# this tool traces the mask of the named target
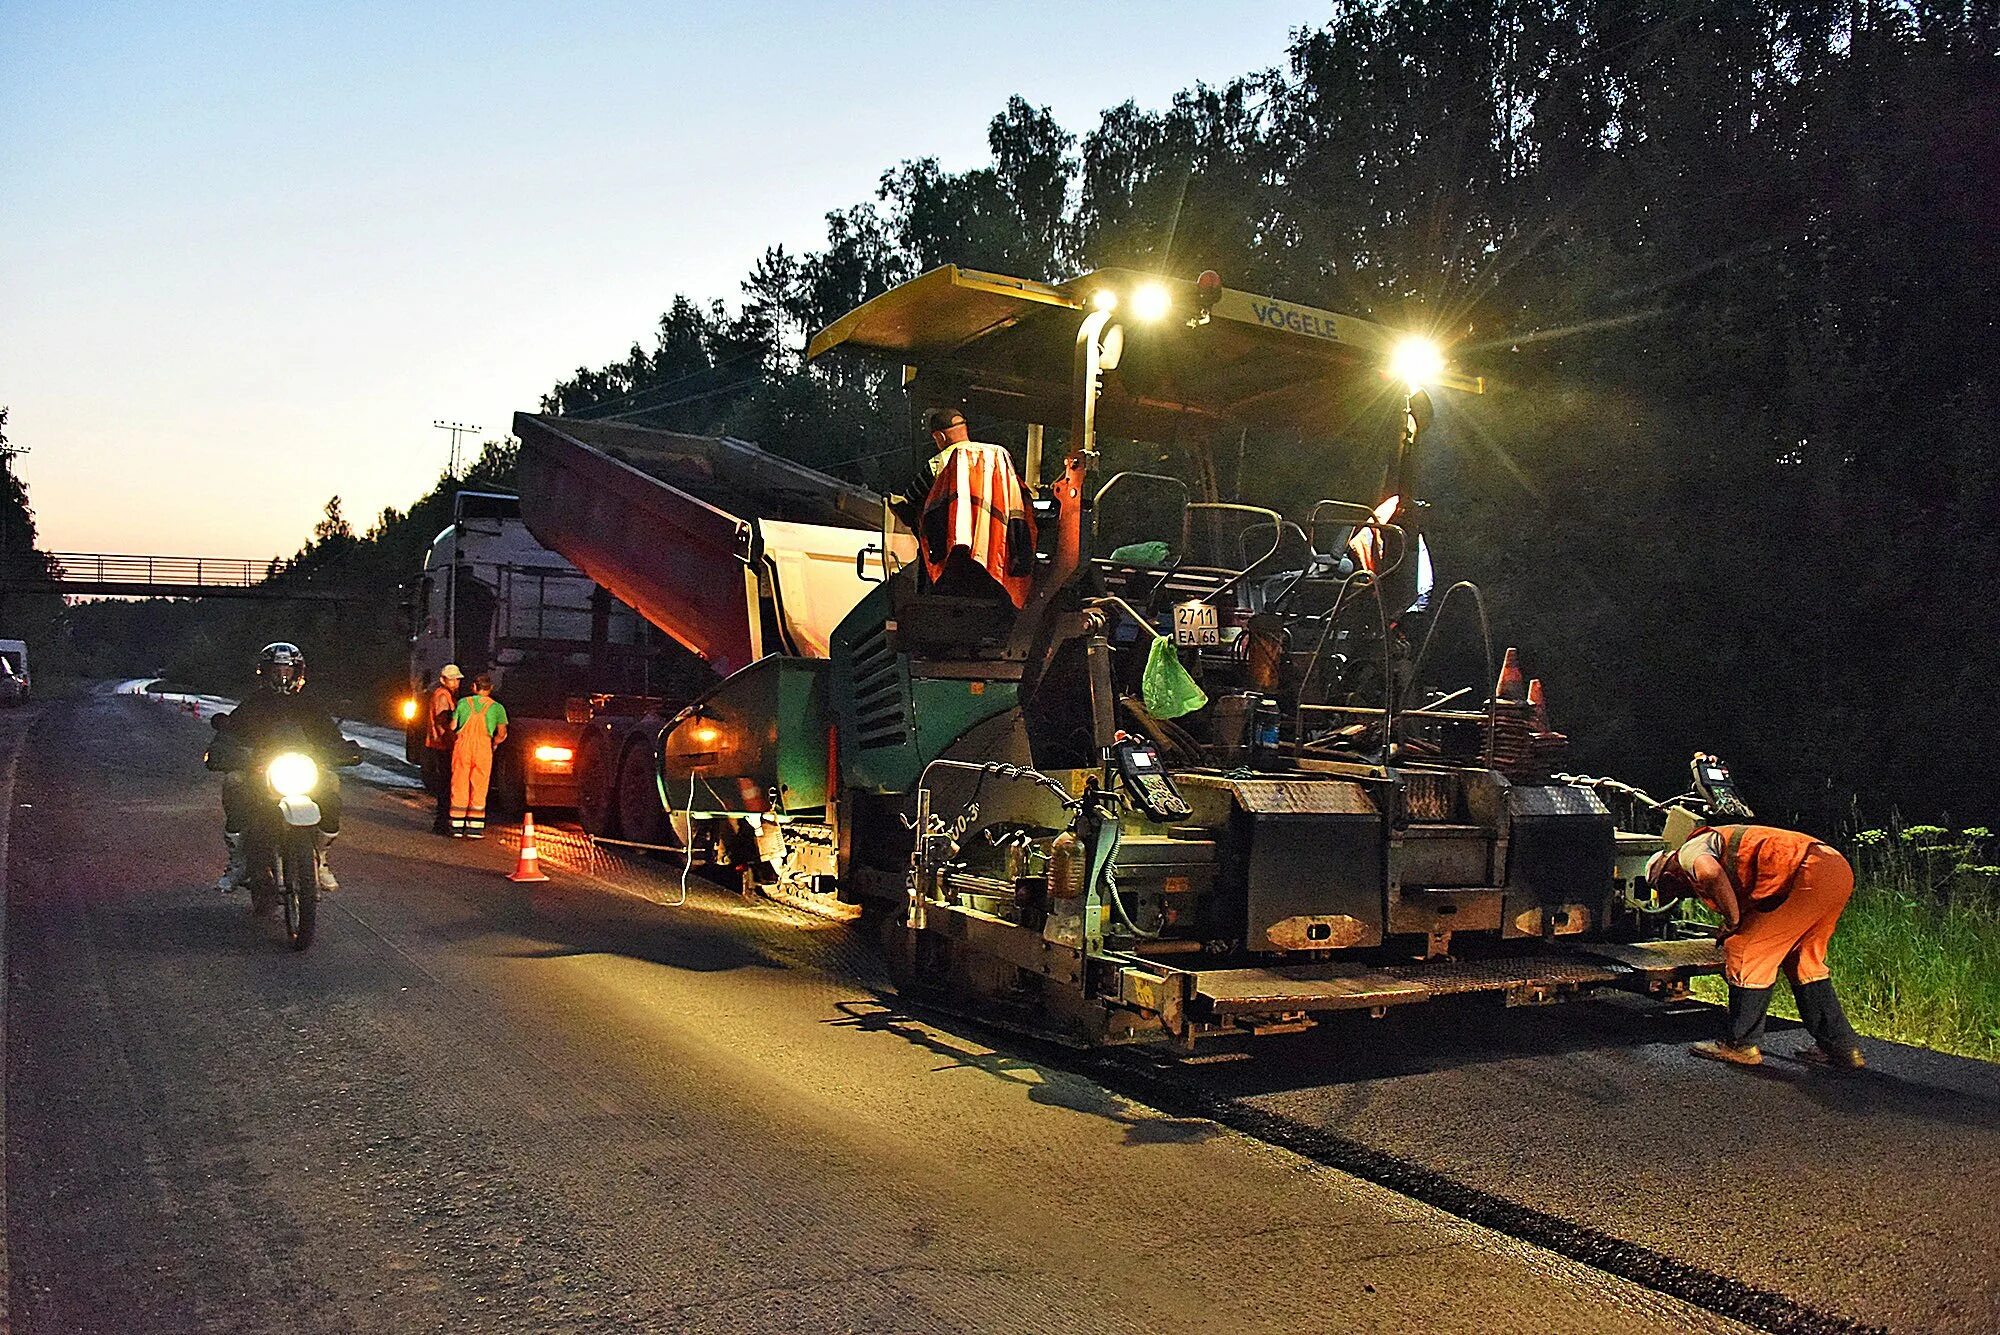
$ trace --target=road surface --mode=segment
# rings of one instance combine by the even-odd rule
[[[1840,1087],[1690,1069],[1653,1016],[1594,1006],[1498,1013],[1496,1046],[1432,1017],[1184,1066],[1053,1054],[898,1005],[853,932],[694,885],[683,908],[671,869],[637,870],[558,838],[543,848],[554,882],[516,887],[508,843],[437,840],[410,794],[351,783],[337,862],[345,885],[305,956],[207,885],[221,861],[213,780],[198,767],[205,725],[145,697],[103,695],[0,715],[0,762],[26,736],[8,805],[6,1194],[12,1316],[18,1331],[203,1330],[1729,1330],[1729,1318],[1648,1287],[1472,1221],[1496,1198],[1532,1207],[1501,1225],[1532,1236],[1547,1220],[1572,1221],[1720,1282],[1701,1303],[1741,1314],[1750,1288],[1778,1294],[1763,1324],[1832,1330],[1844,1317],[1911,1329],[1992,1329],[1994,1088],[1890,1069]],[[1772,1210],[1770,1166],[1709,1156],[1692,1124],[1720,1106],[1766,1156],[1829,1164],[1792,1208]],[[1457,1214],[1329,1165],[1360,1146],[1378,1157],[1355,1166],[1386,1181],[1405,1163],[1439,1176],[1401,1185]],[[1881,1258],[1852,1285],[1828,1278],[1847,1254]]]

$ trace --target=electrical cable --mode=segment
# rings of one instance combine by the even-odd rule
[[[698,771],[690,767],[688,795],[683,813],[685,832],[683,837],[684,851],[684,864],[679,880],[679,898],[674,903],[663,906],[677,908],[686,905],[688,893],[688,884],[694,853],[695,831],[692,812]]]

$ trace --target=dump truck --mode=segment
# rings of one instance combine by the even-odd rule
[[[1657,837],[1620,831],[1595,790],[1554,777],[1565,743],[1510,651],[1497,658],[1476,584],[1436,588],[1419,505],[1421,448],[1437,392],[1479,393],[1429,341],[1362,319],[1226,288],[1213,273],[1188,282],[1114,268],[1053,284],[946,265],[874,298],[812,337],[808,358],[869,357],[899,368],[913,408],[958,407],[979,424],[1014,423],[1017,449],[968,443],[940,456],[916,535],[880,497],[754,451],[664,442],[679,471],[642,458],[654,433],[522,414],[524,516],[537,535],[712,667],[720,680],[694,698],[606,732],[599,773],[616,763],[622,833],[742,876],[744,887],[858,916],[879,931],[903,987],[991,1019],[1075,1043],[1175,1042],[1300,1030],[1337,1011],[1371,1012],[1472,992],[1532,1005],[1607,987],[1671,996],[1720,963],[1712,940],[1677,939],[1639,872]],[[1344,447],[1328,424],[1377,420],[1395,430],[1385,496],[1304,496],[1282,511],[1220,494],[1218,458],[1255,432],[1296,443],[1294,461]],[[1106,468],[1113,451],[1131,459],[1176,452],[1191,464],[1171,472]],[[1446,663],[1471,661],[1468,680],[1441,680]]]
[[[914,557],[914,539],[884,531],[889,520],[880,496],[734,438],[690,435],[610,423],[517,414],[522,515],[535,538],[569,559],[620,605],[635,609],[679,654],[651,679],[652,696],[572,699],[570,713],[576,720],[576,804],[581,824],[595,837],[660,847],[678,838],[658,782],[668,722],[712,685],[739,676],[732,699],[757,698],[791,752],[807,719],[825,713],[822,673],[835,627],[871,588],[883,569]],[[771,758],[769,773],[786,808],[808,799],[824,806],[823,783]],[[756,809],[765,799],[754,795],[737,804]]]
[[[580,733],[592,712],[638,717],[684,680],[659,664],[658,632],[562,556],[536,542],[521,519],[519,498],[510,493],[468,489],[455,493],[452,522],[433,539],[407,595],[410,627],[409,685],[400,707],[408,760],[420,763],[425,739],[424,703],[443,666],[456,662],[468,676],[488,672],[509,712],[510,740],[497,754],[492,801],[499,810],[570,808],[576,804],[575,754]]]

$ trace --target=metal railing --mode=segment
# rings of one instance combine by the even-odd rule
[[[178,587],[247,588],[264,580],[273,571],[270,561],[237,558],[58,552],[46,554],[52,569],[46,577],[63,584],[141,584]],[[12,557],[5,563],[4,574],[17,579],[29,574],[28,561]]]
[[[341,580],[319,578],[330,572],[320,571],[310,581],[266,583],[282,569],[273,560],[223,557],[59,552],[13,554],[0,559],[0,590],[27,591],[40,590],[69,595],[109,595],[183,597],[234,597],[353,601],[362,595]]]

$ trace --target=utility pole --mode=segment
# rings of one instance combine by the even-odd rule
[[[451,445],[448,476],[455,480],[459,477],[461,454],[461,440],[464,435],[470,433],[478,433],[483,430],[480,426],[434,419],[433,428],[451,432]]]

